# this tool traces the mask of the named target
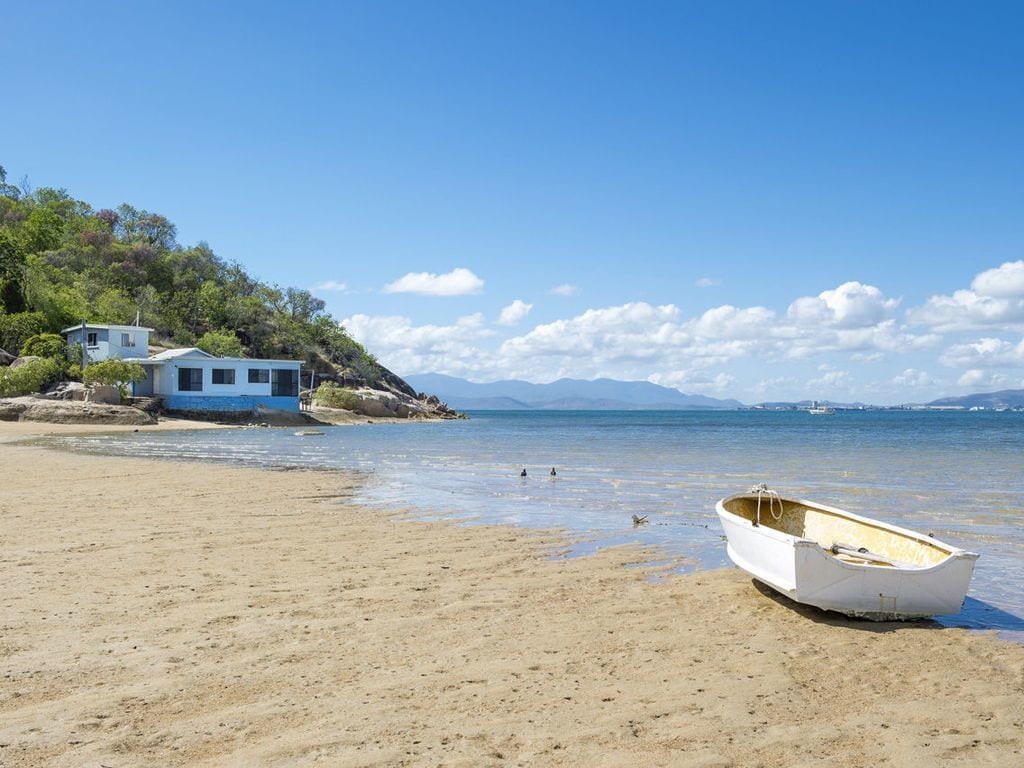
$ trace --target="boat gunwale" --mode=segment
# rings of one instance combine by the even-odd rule
[[[933,565],[922,567],[907,565],[898,565],[886,570],[890,572],[918,573],[923,574],[943,568],[952,560],[961,559],[977,559],[979,555],[909,529],[809,500],[790,497],[776,497],[782,500],[829,513],[890,532],[900,534],[921,544],[936,545],[938,549],[947,551],[946,556]],[[793,546],[810,546],[829,556],[829,562],[848,569],[878,571],[880,566],[867,563],[852,563],[832,556],[827,549],[813,539],[790,534],[766,524],[754,526],[753,521],[732,512],[724,507],[727,502],[742,498],[757,499],[756,495],[749,492],[744,492],[722,498],[716,504],[716,511],[720,517],[748,524],[752,531],[769,538],[792,542]]]

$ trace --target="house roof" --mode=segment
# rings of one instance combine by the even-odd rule
[[[154,329],[146,327],[137,326],[88,323],[85,324],[86,329],[98,329],[121,330],[127,331],[131,330],[152,332]],[[82,324],[78,324],[62,330],[60,334],[65,334],[82,329]]]
[[[243,363],[251,365],[262,363],[288,363],[301,364],[302,360],[265,359],[230,357],[218,357],[210,354],[198,348],[192,347],[190,348],[179,348],[167,350],[147,358],[140,358],[132,359],[133,362],[150,363],[162,363],[174,360],[185,360],[192,359],[213,360],[226,363]]]
[[[150,360],[165,360],[190,357],[213,358],[214,356],[196,347],[189,348],[180,348],[170,349],[152,356]]]

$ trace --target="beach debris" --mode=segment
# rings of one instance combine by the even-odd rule
[[[648,521],[648,515],[639,516],[633,513],[632,517],[632,521],[634,526],[638,526],[642,524],[646,524]]]
[[[553,477],[557,475],[556,470],[554,467],[552,467],[549,474]]]
[[[527,472],[526,468],[523,468],[520,474],[520,477],[527,477]]]

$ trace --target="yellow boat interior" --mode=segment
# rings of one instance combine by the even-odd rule
[[[813,540],[833,556],[846,562],[883,567],[907,565],[920,568],[935,565],[949,556],[953,549],[924,537],[909,536],[881,525],[850,518],[842,514],[789,499],[783,499],[773,494],[760,496],[760,510],[758,495],[736,497],[726,501],[723,506],[730,513],[795,537]]]

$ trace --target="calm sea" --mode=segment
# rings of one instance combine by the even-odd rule
[[[1024,639],[1024,413],[838,412],[832,416],[813,416],[803,412],[738,412],[476,412],[469,421],[323,428],[324,436],[298,437],[293,429],[251,429],[58,437],[50,441],[78,451],[232,462],[257,466],[343,468],[363,471],[370,477],[359,501],[375,507],[417,509],[423,516],[563,529],[574,535],[569,556],[628,541],[658,547],[668,568],[683,570],[719,567],[727,563],[714,502],[763,481],[778,490],[920,530],[981,554],[964,611],[943,623],[1002,630]],[[648,524],[634,528],[632,515],[647,516]]]

